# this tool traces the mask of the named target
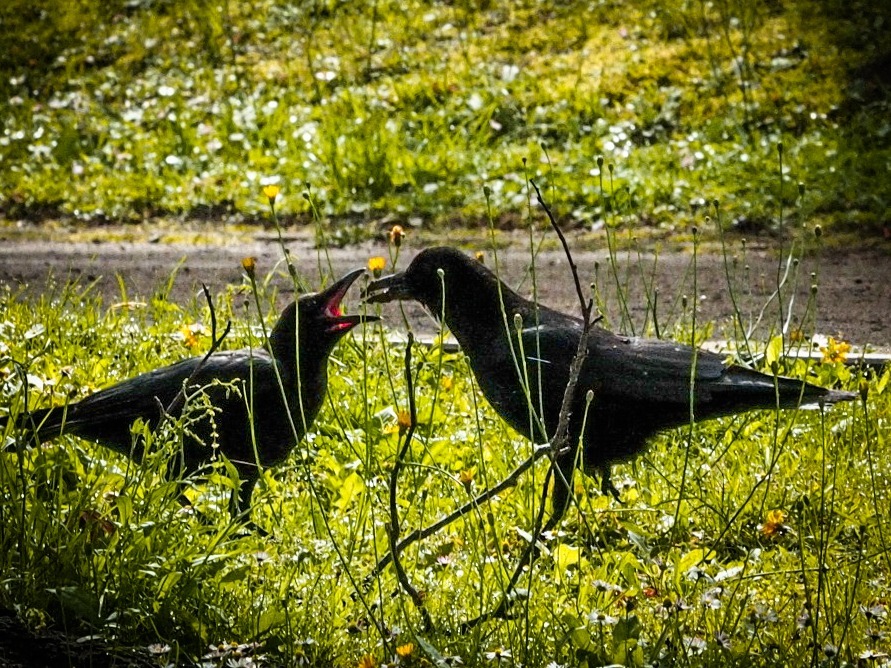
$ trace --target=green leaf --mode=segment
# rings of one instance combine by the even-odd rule
[[[632,615],[626,618],[621,619],[617,622],[613,630],[613,639],[616,645],[630,641],[636,641],[639,639],[642,627],[640,622],[636,615]]]
[[[579,650],[588,651],[594,651],[596,648],[592,640],[590,632],[582,626],[573,628],[570,632],[569,637],[574,647]]]
[[[221,576],[218,582],[222,585],[237,583],[242,583],[248,574],[250,569],[249,569],[248,565],[244,564],[232,569]]]
[[[448,666],[449,663],[443,654],[427,640],[420,636],[416,636],[415,639],[421,648],[431,660],[433,660],[436,666]]]
[[[51,589],[50,592],[57,595],[62,606],[69,614],[78,619],[87,621],[94,624],[98,622],[99,616],[100,602],[96,596],[92,591],[76,586],[66,586],[55,589]]]
[[[693,549],[682,556],[677,565],[677,571],[682,574],[687,572],[691,568],[700,564],[703,560],[705,556],[704,550],[700,549]]]
[[[357,499],[365,491],[365,485],[363,480],[358,473],[352,471],[344,480],[340,487],[340,495],[338,500],[335,505],[339,510],[344,511],[348,508],[353,501]]]
[[[279,608],[269,608],[261,614],[258,621],[257,628],[258,635],[262,635],[277,627],[283,627],[287,622],[287,617],[283,609]]]
[[[157,596],[159,599],[166,598],[176,584],[182,577],[182,572],[178,571],[172,571],[164,575],[159,583],[157,591]]]
[[[783,353],[783,336],[777,335],[772,338],[768,344],[765,353],[765,361],[767,368],[774,369],[779,363]]]

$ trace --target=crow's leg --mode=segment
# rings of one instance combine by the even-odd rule
[[[613,484],[611,476],[611,466],[608,464],[599,467],[599,471],[601,479],[601,490],[604,495],[610,495],[614,497],[616,501],[622,503],[618,489]]]
[[[563,517],[570,502],[572,491],[572,484],[575,467],[576,452],[575,447],[557,457],[554,464],[554,485],[552,495],[552,513],[542,532],[550,531],[558,524]]]

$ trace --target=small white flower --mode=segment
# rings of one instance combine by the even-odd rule
[[[501,79],[506,83],[510,83],[514,81],[520,73],[520,69],[517,65],[511,64],[504,64],[501,69]]]
[[[592,611],[588,616],[588,622],[602,626],[610,626],[615,625],[619,620],[615,617],[611,616],[599,611]]]
[[[512,659],[512,655],[511,650],[499,647],[484,653],[485,658],[490,661],[497,661],[498,663],[505,662],[510,662]]]

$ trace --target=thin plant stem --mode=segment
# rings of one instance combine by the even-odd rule
[[[403,589],[409,596],[422,617],[425,633],[434,630],[432,620],[417,589],[412,585],[401,563],[398,545],[400,530],[397,499],[397,492],[398,476],[402,469],[405,458],[410,449],[411,442],[417,423],[417,415],[411,366],[412,357],[411,352],[415,337],[410,332],[406,346],[404,362],[404,371],[407,389],[410,419],[410,423],[406,431],[403,443],[394,463],[390,476],[389,497],[389,506],[390,518],[388,534],[391,555],[398,582]]]
[[[696,381],[699,349],[697,345],[696,336],[698,294],[697,269],[698,247],[698,230],[694,225],[693,232],[692,281],[692,297],[689,301],[691,309],[691,328],[690,343],[692,350],[692,358],[689,376],[689,422],[687,434],[688,442],[688,447],[684,448],[684,453],[681,480],[678,491],[678,497],[675,510],[673,526],[678,528],[685,491],[686,481],[689,468],[690,447],[695,431],[695,415]]]

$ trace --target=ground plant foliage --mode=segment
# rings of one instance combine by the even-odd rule
[[[175,424],[154,434],[135,424],[133,442],[147,443],[153,453],[140,465],[73,436],[1,456],[0,604],[36,634],[60,631],[85,643],[137,652],[152,665],[604,665],[825,665],[886,662],[889,583],[887,456],[890,370],[847,365],[847,344],[832,340],[823,345],[822,358],[808,363],[782,353],[811,345],[796,334],[775,337],[759,356],[761,368],[859,392],[861,400],[822,411],[763,411],[677,429],[655,439],[646,456],[613,472],[623,502],[601,494],[598,481],[577,476],[574,504],[557,531],[541,538],[542,557],[519,581],[509,619],[488,621],[467,631],[462,624],[497,605],[531,537],[548,463],[541,461],[509,487],[456,522],[407,548],[400,561],[433,627],[387,567],[375,576],[374,565],[389,551],[391,472],[411,422],[403,364],[406,345],[390,339],[399,322],[356,329],[332,354],[329,400],[311,431],[283,467],[266,473],[254,494],[253,528],[230,519],[227,502],[232,482],[222,461],[189,480],[189,508],[181,506],[167,466],[177,447]],[[166,300],[167,285],[138,300],[124,293],[114,304],[100,299],[88,285],[60,284],[41,298],[25,298],[7,288],[0,295],[0,374],[4,413],[73,400],[97,388],[203,350],[210,345],[210,307],[199,301],[181,306]],[[507,476],[533,450],[484,403],[462,354],[435,344],[414,346],[411,367],[417,409],[414,433],[396,482],[396,508],[402,535],[435,522]],[[234,324],[224,347],[261,345],[257,303],[271,321],[276,285],[291,279],[283,268],[268,280],[233,285],[214,297],[217,320]],[[699,340],[704,333],[689,310],[669,331],[678,340]],[[17,436],[8,426],[0,436],[9,447]]]
[[[749,233],[773,229],[776,208],[795,199],[797,182],[808,187],[802,217],[868,239],[886,234],[889,202],[889,18],[884,3],[695,1],[629,2],[339,2],[91,0],[6,0],[0,11],[0,212],[11,220],[133,221],[172,215],[201,219],[255,220],[262,212],[253,195],[259,183],[276,179],[283,188],[282,219],[302,221],[319,214],[340,221],[339,242],[362,238],[381,219],[431,226],[484,223],[486,185],[501,225],[512,226],[526,209],[526,177],[537,177],[560,194],[553,205],[582,228],[599,229],[607,212],[617,212],[654,234],[670,234],[714,198],[728,208],[726,221]],[[786,142],[786,189],[773,187],[778,142]]]
[[[540,556],[509,592],[508,580],[533,537],[548,461],[543,459],[490,500],[403,551],[400,562],[413,595],[391,565],[378,570],[397,524],[403,537],[442,518],[506,478],[535,448],[504,425],[481,396],[464,356],[438,340],[412,346],[413,422],[405,373],[406,332],[398,317],[354,329],[330,356],[328,398],[315,424],[284,465],[264,474],[255,492],[250,524],[229,517],[230,469],[219,457],[189,481],[185,508],[168,470],[183,425],[172,422],[155,433],[136,423],[132,439],[151,453],[140,464],[73,436],[25,446],[9,422],[0,429],[0,662],[23,666],[45,653],[44,665],[189,666],[688,666],[891,665],[888,461],[891,368],[860,365],[846,341],[813,337],[813,313],[820,307],[815,275],[803,318],[790,320],[796,257],[829,239],[881,240],[888,232],[888,19],[879,2],[396,3],[85,0],[67,3],[9,0],[0,7],[0,213],[10,229],[168,218],[262,223],[276,230],[313,220],[318,253],[272,268],[244,259],[245,278],[211,295],[216,322],[233,324],[221,347],[263,346],[262,331],[294,288],[331,284],[326,248],[389,232],[389,257],[370,258],[369,274],[405,269],[400,253],[424,236],[462,225],[478,226],[493,236],[479,259],[495,268],[500,227],[530,229],[530,266],[541,243],[556,243],[541,221],[528,178],[541,185],[562,224],[601,232],[611,252],[594,295],[607,327],[696,343],[726,331],[738,356],[759,369],[859,393],[859,400],[822,411],[764,411],[687,426],[658,436],[644,456],[612,472],[622,502],[602,494],[598,481],[576,475],[573,505],[556,531],[539,538]],[[169,299],[175,268],[168,282],[108,299],[89,282],[51,282],[42,295],[0,285],[0,418],[73,400],[120,380],[208,350],[212,338],[210,305]],[[672,294],[672,319],[656,323],[656,296],[646,291],[647,313],[632,319],[614,249],[622,236],[682,233],[691,246],[691,276],[699,242],[711,234],[728,256],[728,289],[747,289],[721,232],[778,233],[778,294],[757,317],[768,337],[750,341],[740,313],[719,324],[699,321],[694,299]],[[464,623],[493,609],[510,596],[509,616],[464,629]],[[356,289],[345,301],[348,313],[363,310]]]

